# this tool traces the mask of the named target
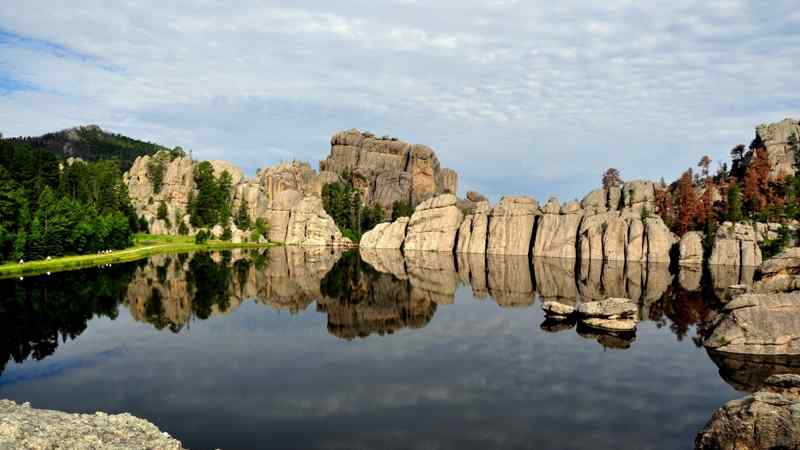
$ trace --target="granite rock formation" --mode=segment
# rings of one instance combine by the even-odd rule
[[[747,266],[753,267],[758,266],[762,263],[762,256],[760,248],[758,244],[757,236],[753,226],[743,223],[737,223],[725,222],[718,228],[716,236],[708,263],[712,265]]]
[[[486,253],[491,254],[516,255],[529,255],[531,250],[535,223],[537,217],[541,214],[538,203],[534,198],[518,196],[516,197],[503,197],[491,211],[489,219]]]
[[[462,213],[456,205],[458,199],[452,194],[445,194],[429,199],[418,205],[408,223],[403,248],[408,251],[423,251],[454,252],[456,243],[457,234],[463,218]]]
[[[678,244],[679,265],[684,266],[701,265],[703,261],[703,233],[695,231],[684,233]]]
[[[721,352],[760,355],[800,355],[800,291],[790,293],[766,294],[745,294],[738,296],[723,307],[720,317],[711,334],[704,343],[707,348]]]
[[[270,223],[270,240],[308,246],[324,245],[333,246],[351,246],[350,241],[342,236],[332,220],[323,209],[320,197],[322,186],[326,183],[338,180],[338,175],[330,172],[316,173],[308,164],[299,162],[285,163],[260,169],[254,178],[248,180],[239,168],[225,161],[210,161],[216,176],[220,176],[224,170],[230,174],[233,182],[231,211],[236,211],[246,201],[251,219],[264,218]],[[130,171],[126,172],[123,179],[128,188],[132,203],[137,213],[149,223],[150,232],[156,234],[178,234],[179,222],[185,222],[191,234],[197,231],[192,229],[187,211],[190,197],[196,193],[193,173],[197,163],[186,157],[172,158],[168,152],[160,152],[154,155],[137,158]],[[155,160],[162,168],[162,184],[158,187],[152,179],[149,168]],[[157,219],[157,211],[162,201],[167,207],[169,222]],[[246,238],[246,233],[240,233],[239,240]],[[231,221],[228,226],[235,228]]]
[[[411,144],[391,138],[379,138],[369,133],[352,129],[337,133],[331,139],[331,151],[327,158],[319,163],[321,171],[329,171],[342,176],[352,176],[354,185],[360,192],[368,205],[380,205],[390,215],[394,202],[406,202],[415,206],[433,196],[445,193],[457,193],[458,177],[454,171],[441,168],[438,158],[432,149],[423,145]]]
[[[789,139],[793,133],[795,137],[800,139],[800,123],[796,120],[788,118],[776,123],[759,125],[756,129],[756,135],[754,147],[762,147],[766,149],[770,166],[769,176],[772,181],[784,176],[794,175],[796,171],[795,161],[797,149],[790,146]]]
[[[183,450],[182,444],[145,419],[138,418],[126,413],[111,415],[100,412],[93,414],[74,414],[57,411],[34,409],[28,403],[20,405],[8,400],[0,400],[0,448],[9,449],[71,449],[80,450],[99,449],[120,450],[133,448],[148,449]]]
[[[740,450],[795,449],[800,448],[800,375],[785,374],[769,376],[760,390],[745,398],[731,401],[715,412],[702,431],[695,438],[695,448],[699,450]]]

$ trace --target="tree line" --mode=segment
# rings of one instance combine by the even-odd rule
[[[139,230],[140,223],[131,204],[118,161],[112,160],[66,164],[48,151],[15,141],[1,140],[0,145],[0,260],[40,259],[71,254],[91,253],[108,249],[121,249],[131,245],[133,234]]]
[[[690,167],[674,182],[667,184],[663,179],[657,184],[655,193],[656,207],[655,211],[672,231],[680,236],[689,231],[703,231],[710,245],[720,223],[725,221],[738,222],[747,220],[761,222],[783,223],[777,239],[762,242],[762,250],[768,255],[776,253],[787,244],[791,236],[786,224],[792,220],[800,220],[800,144],[796,135],[792,134],[788,140],[787,147],[795,156],[794,166],[798,171],[797,175],[780,175],[770,180],[770,161],[765,145],[758,139],[753,140],[749,146],[737,145],[730,151],[731,162],[718,162],[718,168],[712,173],[711,169],[712,159],[706,155],[701,158],[695,167]],[[603,187],[618,186],[623,183],[619,171],[612,168],[603,173]]]

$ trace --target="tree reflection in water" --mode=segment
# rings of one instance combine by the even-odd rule
[[[88,320],[96,316],[116,317],[118,304],[125,304],[133,318],[176,333],[195,320],[205,320],[237,310],[247,300],[295,314],[305,310],[316,301],[316,311],[326,314],[328,333],[347,340],[425,327],[440,306],[452,304],[459,286],[468,287],[477,300],[492,298],[500,308],[525,308],[534,306],[536,299],[571,304],[614,297],[628,297],[640,305],[640,319],[670,329],[681,342],[695,326],[699,331],[711,318],[719,297],[730,284],[752,283],[752,271],[719,267],[704,272],[698,268],[671,269],[665,265],[620,264],[559,259],[447,254],[422,252],[404,254],[398,251],[353,251],[343,254],[338,250],[279,247],[261,251],[239,250],[222,252],[154,256],[138,263],[116,265],[110,268],[84,270],[25,279],[0,281],[1,362],[41,359],[53,353],[61,340],[74,339],[86,328]],[[557,322],[547,319],[539,326],[548,333],[575,329],[577,333],[608,348],[625,349],[636,341],[633,333],[604,333],[566,321]]]

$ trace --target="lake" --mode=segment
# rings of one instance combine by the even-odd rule
[[[385,251],[343,253],[329,249],[274,248],[267,250],[153,256],[134,263],[0,281],[0,397],[42,408],[76,412],[126,412],[148,419],[192,449],[367,449],[451,449],[524,448],[665,449],[692,448],[694,436],[718,407],[752,389],[765,375],[759,363],[735,361],[706,353],[697,339],[727,285],[752,281],[752,271],[726,267],[704,272],[657,265],[639,266],[477,255],[413,254]],[[641,322],[636,333],[608,334],[571,322],[547,321],[540,306],[545,299],[573,303],[624,296],[639,301]]]

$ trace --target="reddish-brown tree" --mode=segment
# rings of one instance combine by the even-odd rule
[[[605,171],[602,177],[602,184],[604,188],[617,187],[621,185],[623,181],[621,178],[619,170],[614,168],[610,168]]]
[[[768,179],[769,173],[769,164],[766,149],[760,148],[755,151],[753,157],[745,172],[743,179],[743,195],[747,206],[751,213],[756,213],[763,211],[767,205],[770,198],[770,188]]]
[[[693,175],[691,168],[684,172],[677,183],[675,199],[676,221],[674,225],[675,231],[679,236],[692,229],[697,216],[698,204],[693,183]]]

